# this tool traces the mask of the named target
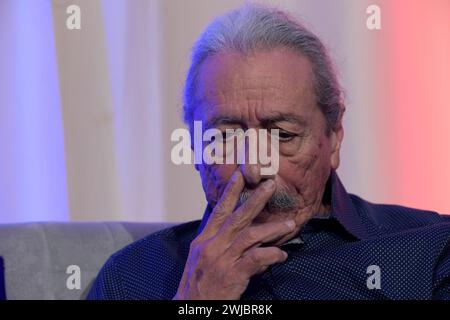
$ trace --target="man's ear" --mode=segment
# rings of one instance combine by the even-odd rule
[[[332,130],[330,135],[331,143],[331,156],[330,161],[331,167],[334,171],[335,170],[339,167],[340,161],[340,151],[343,139],[344,134],[344,130],[341,121],[338,126]]]

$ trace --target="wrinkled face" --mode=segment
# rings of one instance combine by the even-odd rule
[[[243,200],[265,179],[274,178],[277,187],[274,200],[288,200],[277,206],[280,201],[273,201],[257,218],[255,222],[277,221],[294,218],[299,229],[308,218],[327,210],[321,203],[326,183],[331,169],[336,169],[339,164],[339,151],[343,133],[341,127],[327,134],[326,120],[316,103],[312,83],[313,75],[309,60],[289,49],[282,48],[268,51],[260,51],[247,56],[234,52],[224,53],[207,58],[202,65],[199,74],[197,95],[198,103],[194,115],[194,120],[202,121],[203,129],[217,128],[223,131],[227,129],[279,129],[279,169],[277,175],[270,177],[261,176],[260,164],[202,164],[198,166],[207,200],[212,207],[216,204],[234,170],[240,170],[245,178],[246,184]]]

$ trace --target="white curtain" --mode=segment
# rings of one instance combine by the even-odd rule
[[[181,93],[192,44],[209,21],[218,15],[245,2],[238,0],[0,0],[0,223],[45,220],[119,220],[142,221],[182,221],[200,218],[205,205],[199,177],[192,166],[176,166],[170,161],[171,134],[174,129],[184,127],[181,121]],[[383,69],[389,52],[388,36],[394,33],[388,19],[399,22],[404,10],[390,11],[391,2],[362,0],[261,0],[287,10],[301,19],[326,42],[337,64],[347,96],[346,132],[340,174],[349,190],[375,201],[405,200],[402,204],[418,204],[431,209],[441,209],[448,201],[446,197],[432,199],[400,197],[399,178],[385,169],[401,157],[395,154],[395,140],[388,135],[396,130],[396,120],[405,121],[407,114],[400,114],[386,122],[386,115],[393,107],[387,80],[392,78],[388,70]],[[430,19],[424,30],[430,34],[438,34],[430,21],[440,21],[442,26],[448,26],[449,15],[448,2],[437,1],[426,13]],[[379,4],[386,19],[380,32],[371,32],[365,27],[366,9],[369,4]],[[77,5],[81,11],[81,30],[69,30],[66,26],[68,5]],[[441,91],[441,111],[449,96],[439,81],[432,89]],[[439,33],[440,52],[446,52],[444,39],[450,39],[447,33]],[[434,121],[442,121],[448,113],[440,111],[434,113]],[[433,135],[433,121],[425,130],[430,140],[438,134]],[[418,195],[424,186],[418,182],[414,185]],[[436,157],[427,159],[430,168],[436,164]],[[440,70],[448,70],[448,62]],[[450,70],[440,77],[448,77]]]

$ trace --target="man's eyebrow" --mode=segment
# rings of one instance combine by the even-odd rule
[[[304,117],[292,114],[280,114],[274,116],[268,117],[261,120],[261,122],[263,126],[267,126],[278,122],[287,122],[298,125],[302,126],[306,126],[308,123],[306,119]]]
[[[244,126],[245,125],[242,120],[241,118],[229,116],[217,116],[219,117],[215,117],[206,121],[206,126],[209,127],[216,127],[221,125],[234,124],[232,125],[238,124],[242,126]]]
[[[302,126],[306,126],[308,123],[305,118],[297,115],[291,114],[280,114],[272,116],[262,119],[261,122],[262,126],[264,127],[272,125],[278,122],[287,122],[298,125]],[[222,125],[239,125],[242,127],[246,126],[245,122],[239,117],[227,116],[218,116],[210,119],[206,121],[206,127],[210,128],[215,127]]]

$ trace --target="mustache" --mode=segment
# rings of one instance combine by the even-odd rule
[[[269,212],[275,212],[284,211],[282,212],[292,211],[299,208],[297,207],[299,206],[297,197],[290,193],[286,190],[281,188],[277,188],[275,192],[267,202],[265,208]],[[254,191],[248,189],[244,189],[241,193],[238,203],[238,206],[240,206],[248,200],[254,192]]]

